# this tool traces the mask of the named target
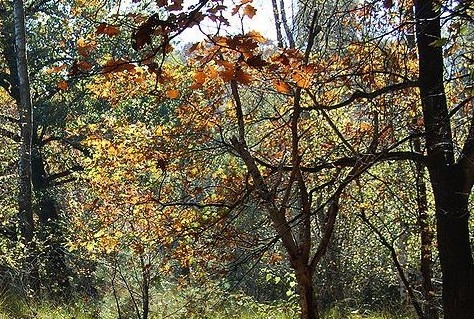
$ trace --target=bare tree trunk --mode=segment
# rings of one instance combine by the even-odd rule
[[[438,312],[435,306],[434,295],[434,288],[432,282],[432,253],[434,236],[430,226],[428,211],[427,193],[426,186],[424,179],[424,166],[420,162],[415,162],[415,173],[417,196],[418,222],[420,229],[420,267],[423,283],[423,291],[425,302],[424,312],[426,319],[439,319]],[[413,143],[413,148],[415,152],[421,153],[421,142],[419,138],[416,138]]]
[[[278,46],[279,48],[283,48],[283,41],[282,37],[281,24],[277,0],[272,0],[272,4],[274,19],[276,33]]]
[[[14,7],[15,48],[19,98],[20,132],[21,139],[20,144],[19,177],[19,192],[18,199],[20,230],[22,239],[27,251],[30,256],[34,248],[34,227],[33,212],[32,189],[32,170],[31,166],[32,146],[33,115],[27,62],[25,20],[23,0],[14,0]],[[27,281],[30,286],[35,292],[39,292],[39,287],[37,275],[37,265],[35,265],[35,259],[30,257],[26,258],[27,263],[26,267]]]
[[[292,30],[291,30],[289,26],[287,17],[286,12],[284,0],[280,0],[280,11],[281,19],[289,45],[290,48],[295,48],[295,43]]]
[[[474,319],[474,265],[470,240],[468,203],[474,181],[474,119],[471,124],[468,136],[457,163],[454,158],[454,148],[443,77],[444,64],[441,46],[435,41],[441,39],[440,7],[438,2],[433,0],[416,0],[415,5],[416,29],[419,63],[419,87],[422,106],[426,138],[427,156],[427,165],[435,199],[437,226],[437,236],[439,253],[443,279],[443,306],[445,319]]]
[[[312,280],[313,272],[309,267],[302,267],[295,270],[296,279],[298,286],[299,300],[301,312],[300,317],[302,319],[319,319],[319,315],[316,297],[315,298],[314,288]]]

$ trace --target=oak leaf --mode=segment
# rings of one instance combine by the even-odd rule
[[[279,93],[290,93],[291,91],[291,87],[285,82],[281,80],[277,79],[278,80],[274,80],[273,84],[276,89]]]
[[[120,31],[117,27],[104,23],[100,23],[96,30],[96,34],[103,34],[107,35],[111,37],[116,36],[120,33]]]
[[[257,10],[251,5],[246,5],[244,8],[243,13],[244,17],[245,15],[248,16],[251,20],[255,15]]]
[[[68,87],[69,86],[67,82],[63,80],[57,83],[57,87],[61,90],[66,90]]]

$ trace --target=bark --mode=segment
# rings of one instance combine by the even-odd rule
[[[438,319],[439,317],[438,312],[435,305],[434,294],[435,293],[432,281],[432,250],[434,246],[433,240],[434,238],[429,219],[428,210],[427,191],[424,179],[425,172],[422,163],[416,162],[415,165],[415,173],[417,196],[416,200],[417,204],[418,216],[417,218],[420,229],[420,269],[422,277],[423,294],[425,299],[424,314],[426,319]],[[420,138],[416,138],[413,143],[414,152],[421,153],[422,151]]]
[[[13,16],[14,24],[15,49],[17,81],[18,99],[20,133],[19,185],[19,193],[18,198],[19,214],[20,232],[22,240],[26,248],[27,253],[25,269],[27,285],[36,292],[39,290],[38,273],[35,258],[31,255],[35,249],[33,240],[34,236],[33,204],[32,195],[32,174],[31,159],[32,151],[33,111],[30,93],[30,86],[27,63],[25,19],[23,0],[15,0],[13,4],[14,6]]]
[[[468,199],[471,192],[474,174],[472,161],[473,149],[473,130],[471,129],[469,138],[458,163],[454,159],[454,150],[443,80],[443,66],[442,47],[434,41],[441,39],[440,15],[438,2],[427,0],[416,0],[415,8],[417,44],[419,59],[419,85],[426,136],[427,157],[427,164],[435,199],[438,247],[443,281],[443,306],[445,319],[474,319],[474,266],[470,242],[468,220],[469,222]]]
[[[308,267],[301,266],[295,269],[298,288],[300,308],[301,310],[300,319],[319,319],[319,313],[316,299],[314,289],[312,277],[314,272]]]
[[[277,43],[279,48],[283,48],[283,40],[281,28],[281,24],[278,7],[277,0],[272,0],[272,4],[274,19],[275,28],[277,39]]]
[[[287,40],[288,40],[289,48],[293,49],[296,47],[295,42],[293,35],[293,33],[289,26],[286,13],[284,0],[280,0],[280,9],[281,19],[285,32]]]

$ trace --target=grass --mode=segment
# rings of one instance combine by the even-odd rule
[[[237,294],[224,296],[220,291],[206,292],[198,290],[190,291],[163,290],[155,293],[154,301],[151,307],[150,319],[185,319],[295,319],[299,318],[297,306],[287,303],[262,304],[254,301],[249,297],[241,294]],[[68,304],[55,304],[50,302],[34,303],[28,303],[18,298],[4,296],[0,303],[0,319],[118,319],[114,301],[110,296],[105,296],[100,302],[92,304],[82,300],[77,300]],[[412,319],[414,316],[392,314],[387,311],[375,312],[342,310],[335,307],[321,315],[321,319]],[[120,300],[123,306],[122,313],[125,318],[136,318],[130,304],[127,305],[126,300]]]

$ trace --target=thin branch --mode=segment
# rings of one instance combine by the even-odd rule
[[[18,143],[18,142],[22,141],[21,140],[20,136],[6,129],[2,128],[0,128],[0,135],[11,139],[12,140]]]
[[[314,104],[313,106],[303,108],[301,109],[309,111],[314,110],[332,110],[347,106],[359,99],[373,99],[384,94],[408,88],[417,87],[418,85],[418,81],[413,81],[407,80],[407,81],[391,85],[389,85],[371,92],[368,92],[357,90],[346,100],[336,104],[327,106],[319,104],[316,97],[310,90],[306,90],[306,92],[311,98]]]
[[[406,151],[398,151],[396,152],[386,152],[374,153],[373,155],[377,160],[377,162],[391,161],[402,160],[409,160],[417,162],[425,163],[426,157],[422,154],[414,152]],[[359,156],[355,157],[343,157],[336,160],[311,167],[305,166],[300,167],[302,172],[313,173],[317,173],[325,169],[339,168],[344,167],[353,167],[361,157]],[[271,169],[276,172],[279,169],[285,171],[293,171],[293,166],[287,166],[277,167],[270,164],[259,159],[254,159],[258,164]]]

